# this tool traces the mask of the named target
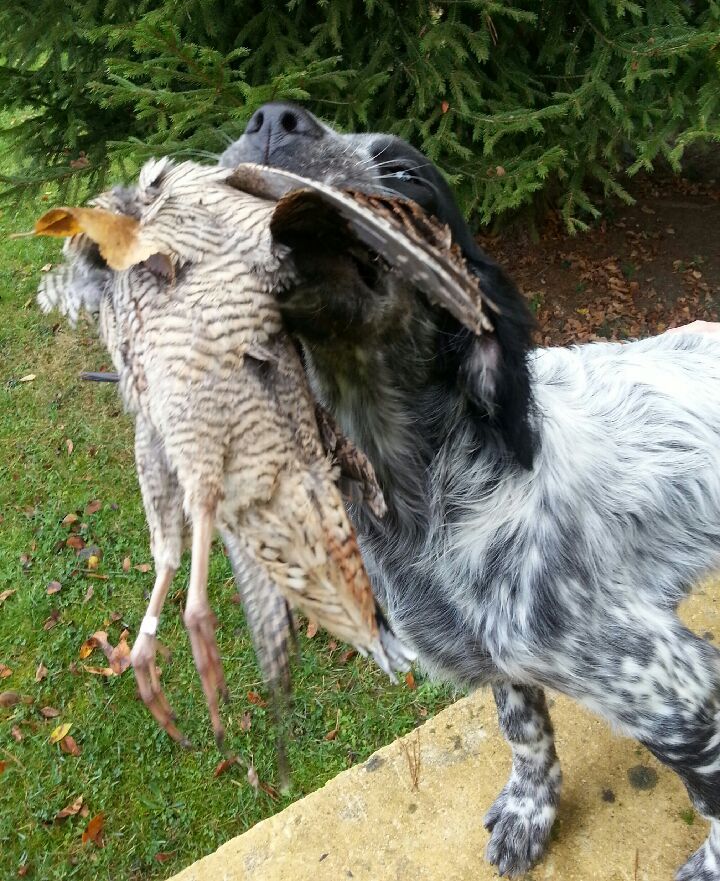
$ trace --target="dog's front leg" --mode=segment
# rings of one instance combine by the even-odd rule
[[[487,849],[487,860],[496,865],[501,875],[514,876],[524,874],[544,853],[555,817],[560,793],[562,775],[555,748],[553,730],[543,689],[534,687],[505,683],[493,685],[500,728],[512,748],[512,771],[507,783],[485,817],[485,825],[491,833]]]

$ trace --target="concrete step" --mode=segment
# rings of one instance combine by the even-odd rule
[[[173,881],[415,881],[490,881],[499,875],[482,857],[489,836],[482,826],[482,817],[507,779],[510,763],[508,748],[498,733],[491,693],[484,690],[449,707],[410,734],[378,751],[366,762],[338,775],[321,789],[266,820],[181,872]],[[551,707],[565,782],[562,803],[548,855],[527,877],[528,881],[672,881],[676,870],[705,838],[707,823],[693,813],[680,780],[660,766],[649,753],[632,741],[613,736],[606,725],[562,697],[553,697]],[[720,633],[720,589],[714,585],[693,598],[683,615],[696,631]]]

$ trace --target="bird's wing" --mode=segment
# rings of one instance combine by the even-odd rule
[[[452,245],[448,228],[429,216],[417,204],[405,199],[354,191],[345,192],[279,169],[247,164],[238,166],[226,180],[229,185],[262,198],[278,201],[271,223],[271,231],[276,241],[295,245],[299,241],[333,241],[346,247],[359,244],[379,255],[396,271],[425,294],[431,302],[447,310],[462,324],[478,335],[484,330],[493,330],[483,307],[496,311],[496,307],[481,288],[479,280],[467,267],[459,248]]]

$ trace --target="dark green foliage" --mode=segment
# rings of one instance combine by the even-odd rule
[[[340,127],[392,131],[410,140],[440,164],[459,189],[466,208],[485,221],[535,202],[559,206],[571,229],[598,212],[595,204],[602,193],[626,197],[622,178],[663,158],[676,168],[689,143],[720,139],[720,4],[714,0],[632,2],[628,0],[520,0],[511,4],[486,0],[414,0],[401,4],[383,0],[256,2],[249,0],[143,0],[133,3],[74,0],[6,0],[0,13],[6,58],[0,70],[0,102],[13,109],[30,108],[15,138],[30,160],[29,177],[63,176],[84,150],[90,164],[76,173],[97,173],[111,157],[139,159],[151,152],[201,156],[221,150],[259,104],[271,98],[293,98]]]

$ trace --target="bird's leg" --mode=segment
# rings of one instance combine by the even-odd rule
[[[218,693],[227,701],[228,695],[215,634],[216,619],[209,605],[207,584],[208,580],[209,557],[214,525],[214,512],[205,508],[193,514],[192,520],[193,526],[191,572],[184,619],[189,634],[194,659],[203,687],[208,705],[213,729],[218,747],[222,747],[224,731],[219,712]]]
[[[191,744],[174,723],[175,716],[160,684],[158,670],[155,661],[157,650],[157,641],[156,634],[159,617],[176,570],[168,565],[159,567],[147,610],[140,627],[140,631],[131,652],[131,660],[141,698],[155,719],[174,740],[187,747]]]

